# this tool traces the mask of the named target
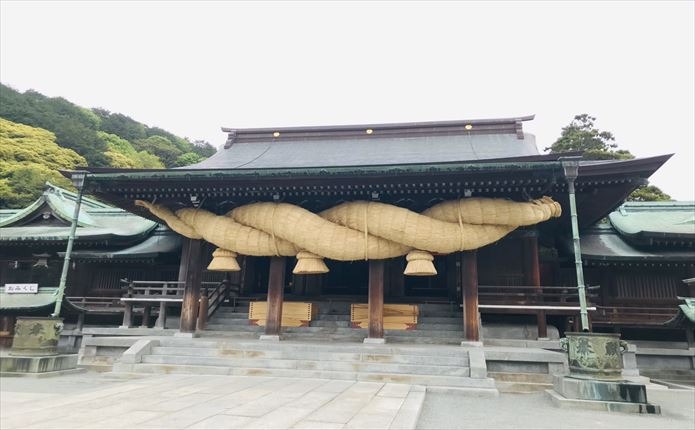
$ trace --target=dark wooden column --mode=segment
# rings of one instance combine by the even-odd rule
[[[384,260],[369,260],[368,305],[369,318],[368,333],[368,338],[375,339],[384,339],[383,315],[384,295],[384,272],[385,264]]]
[[[526,285],[535,287],[540,294],[541,290],[539,256],[538,239],[536,233],[529,233],[529,235],[523,237],[524,272]],[[541,310],[537,312],[537,325],[539,338],[547,338],[546,312]]]
[[[182,253],[179,274],[179,281],[184,282],[184,289],[180,322],[180,332],[185,333],[194,333],[196,329],[197,315],[199,305],[200,291],[202,276],[202,241],[185,238],[182,245]]]
[[[279,336],[281,329],[282,313],[282,309],[284,297],[285,275],[286,267],[286,257],[271,257],[270,260],[268,284],[267,303],[267,312],[265,334],[272,336]]]
[[[463,300],[463,315],[464,335],[465,341],[472,341],[476,342],[480,340],[480,323],[478,305],[478,284],[477,261],[477,252],[475,251],[465,251],[461,253],[461,280]]]

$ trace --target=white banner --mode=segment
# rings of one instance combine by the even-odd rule
[[[18,284],[5,284],[5,293],[16,294],[34,294],[38,293],[38,283],[20,283]]]

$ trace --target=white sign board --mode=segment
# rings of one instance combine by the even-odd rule
[[[14,294],[34,294],[38,293],[38,283],[21,283],[19,284],[5,284],[5,293]]]

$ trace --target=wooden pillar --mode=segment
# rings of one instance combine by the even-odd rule
[[[384,295],[384,272],[385,264],[384,260],[369,260],[368,303],[369,322],[368,325],[368,338],[375,339],[384,339],[383,315]]]
[[[525,282],[527,286],[532,286],[536,288],[537,292],[541,292],[540,270],[538,240],[537,236],[534,234],[522,238],[523,245],[524,265],[524,270]],[[547,338],[547,333],[546,312],[541,310],[537,312],[537,326],[539,338]]]
[[[476,342],[480,340],[480,321],[478,307],[478,284],[477,261],[477,254],[475,250],[472,251],[464,251],[461,255],[461,280],[463,300],[463,315],[464,335],[465,341],[469,341]]]
[[[207,321],[209,306],[209,301],[207,288],[203,287],[201,296],[199,301],[199,305],[197,323],[197,330],[205,330],[207,326]]]
[[[267,312],[265,334],[271,336],[279,336],[281,331],[282,313],[282,309],[284,297],[285,276],[286,266],[286,257],[271,257],[269,271],[267,301]]]
[[[197,315],[199,304],[202,275],[202,240],[186,239],[183,240],[181,262],[179,274],[179,281],[185,282],[181,312],[180,325],[180,332],[185,333],[194,333],[196,329]]]

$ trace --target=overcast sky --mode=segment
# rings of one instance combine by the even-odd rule
[[[194,139],[206,139],[218,147],[226,138],[219,128],[395,122],[487,118],[536,114],[536,119],[523,127],[536,135],[539,150],[551,144],[576,113],[590,113],[598,118],[597,127],[614,132],[619,145],[640,157],[676,152],[674,156],[651,180],[678,200],[695,200],[694,184],[695,144],[695,2],[538,2],[352,3],[98,2],[12,2],[4,0],[0,4],[0,81],[22,91],[31,88],[50,96],[62,96],[85,107],[102,107]]]

